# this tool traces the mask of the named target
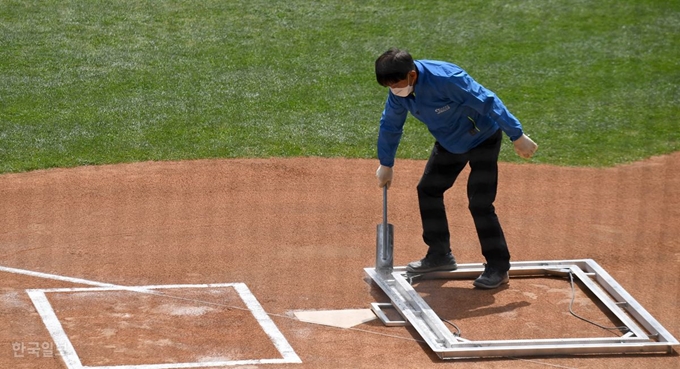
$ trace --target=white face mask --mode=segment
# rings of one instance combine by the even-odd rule
[[[391,92],[395,95],[401,97],[406,97],[413,92],[414,86],[411,85],[409,80],[409,76],[407,76],[407,81],[409,84],[408,86],[400,88],[394,88],[390,87]]]

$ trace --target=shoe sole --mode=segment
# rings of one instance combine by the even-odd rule
[[[475,280],[473,283],[474,286],[481,289],[494,289],[500,287],[501,285],[509,283],[509,277],[507,276],[497,284],[493,285],[487,285],[480,283],[479,282]]]
[[[426,269],[422,269],[422,268],[417,269],[411,268],[407,266],[406,271],[410,273],[427,273],[439,271],[453,271],[457,269],[457,265],[455,264],[453,265],[445,265]]]

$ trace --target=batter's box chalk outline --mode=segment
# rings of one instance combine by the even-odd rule
[[[221,284],[160,285],[142,286],[116,286],[76,288],[30,289],[26,291],[42,319],[68,369],[167,369],[204,368],[224,366],[301,363],[301,360],[252,293],[244,283],[225,283]],[[89,292],[87,291],[122,291],[145,292],[162,289],[201,288],[220,288],[232,286],[279,352],[283,358],[222,361],[132,365],[92,366],[83,366],[81,360],[63,328],[45,293]]]

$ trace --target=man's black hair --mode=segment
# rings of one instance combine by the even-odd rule
[[[395,48],[390,48],[376,59],[375,66],[376,79],[379,84],[383,86],[388,86],[407,78],[407,73],[415,69],[415,65],[412,56],[406,51]]]

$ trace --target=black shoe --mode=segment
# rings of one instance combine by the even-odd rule
[[[452,271],[457,269],[457,265],[455,259],[451,253],[448,253],[442,256],[427,255],[426,257],[420,260],[409,263],[406,267],[406,271],[410,273],[424,273],[438,271]]]
[[[473,285],[478,288],[487,289],[493,289],[498,287],[501,285],[509,282],[509,275],[507,271],[502,272],[492,267],[485,263],[485,268],[484,272],[473,282]]]

